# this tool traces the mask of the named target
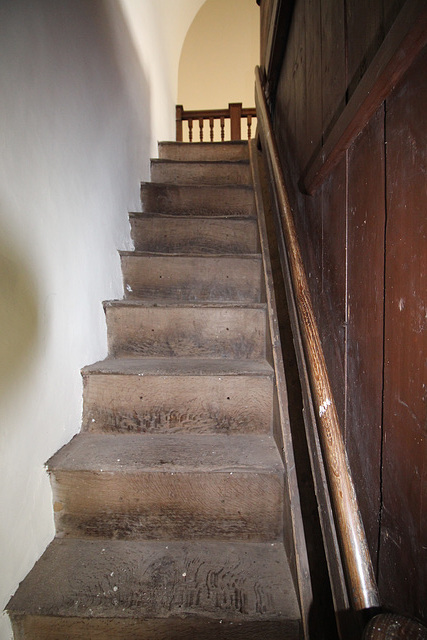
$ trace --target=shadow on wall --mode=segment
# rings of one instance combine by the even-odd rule
[[[22,253],[7,237],[4,228],[0,225],[0,403],[2,398],[13,386],[17,382],[30,354],[36,345],[39,331],[39,317],[36,285],[28,267],[23,259]]]

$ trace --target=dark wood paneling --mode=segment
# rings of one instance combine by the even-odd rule
[[[342,0],[323,0],[321,13],[322,73],[321,81],[323,86],[322,97],[322,129],[326,135],[336,120],[345,104],[346,88],[346,61],[343,55],[345,48],[345,22],[344,5]]]
[[[348,98],[350,98],[360,79],[366,70],[374,56],[384,36],[383,15],[383,0],[346,0],[347,42],[347,56]]]
[[[406,613],[427,619],[427,435],[426,431],[427,339],[427,184],[426,180],[427,148],[426,116],[427,110],[427,51],[424,52],[387,104],[387,241],[385,327],[384,447],[383,462],[383,487],[384,505],[380,553],[380,585],[386,604]]]
[[[322,141],[322,71],[321,48],[321,23],[320,4],[319,0],[305,0],[305,98],[304,102],[305,112],[305,133],[302,138],[301,145],[301,169],[304,169],[312,154],[321,147]]]
[[[377,52],[401,8],[423,6],[412,0],[346,0],[344,25],[340,0],[297,0],[288,47],[282,66],[276,103],[275,124],[282,161],[294,154],[287,171],[297,233],[340,418],[345,425],[346,443],[373,560],[377,558],[381,593],[385,604],[401,612],[427,619],[427,583],[426,406],[426,327],[427,255],[426,242],[427,198],[426,173],[427,53],[413,63],[404,83],[388,100],[385,132],[383,105],[370,119],[363,130],[341,160],[312,198],[302,195],[297,185],[303,164],[318,134],[318,118],[325,131],[342,104],[341,90],[351,97],[356,89],[369,96],[373,89],[358,81]],[[346,370],[343,366],[343,325],[347,318]],[[344,314],[347,291],[349,315]],[[419,20],[412,19],[415,29],[420,29]]]
[[[345,422],[345,387],[344,383],[345,334],[346,256],[346,163],[345,158],[335,169],[324,184],[322,188],[322,291],[321,297],[323,309],[318,317],[324,351],[336,403],[339,420],[343,429]]]
[[[382,107],[349,150],[348,201],[348,269],[347,402],[346,443],[352,472],[356,480],[357,493],[372,558],[375,565],[377,553],[380,500],[382,395],[384,259],[385,198],[384,187],[384,111]]]

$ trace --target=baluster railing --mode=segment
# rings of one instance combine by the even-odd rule
[[[182,105],[176,105],[176,140],[181,142],[188,137],[188,142],[193,142],[193,123],[195,120],[199,122],[199,142],[203,142],[204,136],[204,126],[207,121],[209,128],[209,136],[210,142],[214,142],[215,138],[215,122],[219,122],[219,133],[222,143],[225,139],[226,121],[230,122],[230,140],[234,141],[242,139],[242,119],[246,119],[246,124],[247,138],[251,140],[253,120],[256,116],[256,108],[243,108],[241,103],[230,103],[226,109],[206,110],[184,110]],[[184,136],[183,122],[187,122],[188,126],[188,134]]]

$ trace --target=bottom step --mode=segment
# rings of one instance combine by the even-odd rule
[[[7,608],[13,624],[15,640],[97,640],[109,638],[116,640],[190,640],[194,638],[242,640],[297,640],[300,631],[299,610],[283,546],[279,543],[178,542],[92,541],[71,539],[55,539],[21,585]]]

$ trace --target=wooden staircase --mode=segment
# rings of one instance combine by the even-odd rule
[[[16,640],[72,640],[83,639],[146,640],[229,639],[296,640],[301,634],[300,612],[284,546],[284,466],[273,434],[274,376],[263,271],[247,143],[161,144],[159,148],[160,159],[152,161],[152,182],[141,185],[142,213],[130,214],[135,251],[121,253],[126,299],[105,303],[109,348],[109,358],[83,369],[84,403],[82,431],[47,462],[52,484],[57,536],[8,604]]]

